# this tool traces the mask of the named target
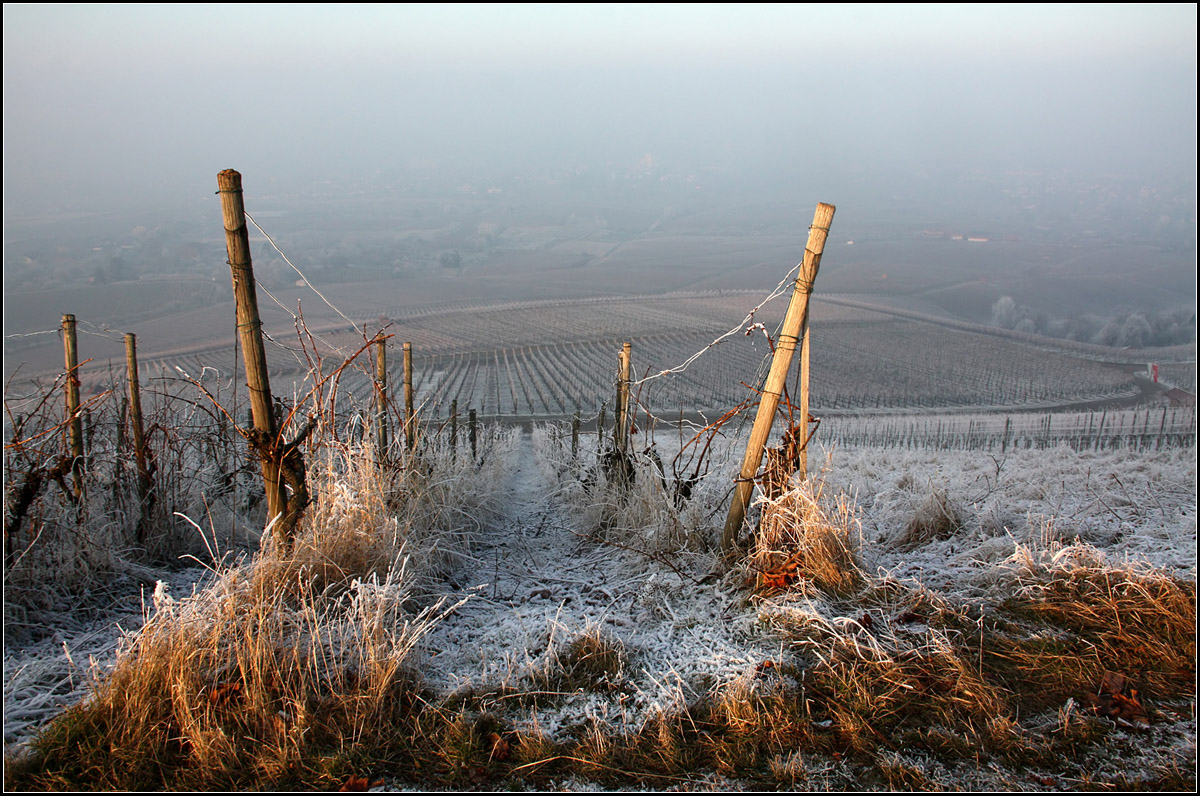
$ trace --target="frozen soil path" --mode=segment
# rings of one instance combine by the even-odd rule
[[[557,485],[537,464],[529,434],[524,434],[511,465],[511,497],[505,518],[481,532],[472,560],[450,579],[446,599],[465,602],[426,636],[425,677],[443,692],[506,685],[523,688],[522,678],[547,670],[567,645],[582,634],[600,634],[624,650],[628,662],[620,676],[630,686],[621,697],[580,691],[550,714],[536,717],[541,729],[550,732],[588,718],[635,720],[643,710],[676,706],[716,684],[742,674],[779,650],[753,628],[753,612],[735,604],[720,583],[704,581],[704,571],[683,577],[653,558],[590,539],[572,520],[572,510],[559,498]]]

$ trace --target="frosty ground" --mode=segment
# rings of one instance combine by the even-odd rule
[[[443,605],[444,615],[420,640],[420,672],[441,695],[472,695],[514,726],[536,729],[552,741],[568,741],[595,725],[635,728],[729,688],[768,689],[785,661],[822,650],[800,646],[784,628],[814,622],[865,644],[874,635],[925,632],[918,621],[828,598],[803,584],[771,592],[756,590],[753,569],[722,566],[712,548],[740,447],[732,443],[717,446],[709,471],[686,506],[674,507],[652,465],[644,466],[619,508],[597,497],[595,451],[585,450],[572,457],[569,438],[562,427],[540,426],[529,432],[510,431],[498,447],[507,494],[501,514],[480,522],[444,577],[421,596],[423,605]],[[1196,583],[1196,449],[1075,451],[1065,447],[1004,452],[847,448],[813,451],[809,466],[827,498],[848,497],[858,561],[869,578],[927,592],[983,614],[1014,592],[1022,572],[1077,559],[1129,568],[1148,567]],[[106,608],[62,614],[51,633],[35,643],[5,646],[5,745],[9,755],[64,706],[85,697],[89,682],[110,667],[124,633],[135,633],[144,617],[205,587],[205,567],[162,573],[157,590],[130,579],[109,589]],[[945,762],[897,747],[880,753],[898,770],[915,772],[913,782],[953,789],[1061,790],[1109,781],[1152,782],[1166,769],[1193,770],[1197,758],[1194,689],[1189,708],[1147,706],[1147,726],[1113,724],[1100,750],[1064,769]],[[799,748],[770,762],[775,780],[813,789],[846,787],[855,777],[855,757],[808,755]],[[618,655],[606,687],[573,687],[556,674],[579,639],[601,640]],[[756,785],[712,770],[654,780],[658,788],[725,789]],[[914,520],[932,512],[956,518],[931,536],[913,535]],[[660,434],[653,445],[660,460],[669,462],[678,447],[677,435]],[[573,773],[552,784],[580,791],[597,787],[588,777]],[[404,788],[400,772],[379,772],[380,789]],[[553,693],[544,701],[516,698],[535,685]],[[1086,693],[1057,711],[1082,710]]]

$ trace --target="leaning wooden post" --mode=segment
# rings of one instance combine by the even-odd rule
[[[722,551],[729,552],[734,546],[743,523],[753,490],[754,479],[757,473],[794,353],[807,318],[809,299],[835,209],[833,205],[819,203],[815,213],[800,273],[795,282],[788,310],[776,343],[774,358],[763,389],[761,399],[722,536]]]
[[[382,461],[386,454],[388,437],[387,420],[387,385],[388,387],[386,356],[386,338],[382,338],[376,341],[376,399],[377,411],[376,415],[377,449],[377,460]]]
[[[267,455],[266,451],[277,447],[278,437],[274,416],[267,364],[263,342],[245,216],[240,173],[229,168],[217,174],[233,289],[236,301],[237,327],[245,365],[252,417],[267,498],[268,523],[276,522],[276,538],[288,543],[290,534],[280,527],[287,508],[287,497],[281,477],[281,461],[273,455]]]
[[[150,495],[151,479],[148,456],[145,444],[136,349],[136,334],[128,333],[124,335],[127,361],[127,376],[131,425],[138,478],[137,485],[141,518],[145,518],[150,507]],[[139,522],[139,541],[144,541],[144,523]]]
[[[405,407],[405,424],[408,450],[415,450],[416,438],[416,428],[414,420],[415,410],[413,392],[412,363],[412,342],[404,342],[403,347],[403,360]]]
[[[80,408],[80,380],[78,374],[76,319],[73,314],[63,314],[62,323],[66,377],[65,391],[66,409],[68,424],[68,444],[73,476],[75,497],[80,498],[83,494],[83,482],[82,478],[84,463],[83,423]]]

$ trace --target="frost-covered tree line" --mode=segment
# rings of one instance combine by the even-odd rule
[[[1118,347],[1147,347],[1177,345],[1194,341],[1196,334],[1196,312],[1194,307],[1179,307],[1170,309],[1127,311],[1108,316],[1089,313],[1076,314],[1066,318],[1053,318],[1046,313],[1016,302],[1011,296],[1006,295],[999,298],[992,306],[992,324],[1000,328],[1039,334],[1076,341]]]

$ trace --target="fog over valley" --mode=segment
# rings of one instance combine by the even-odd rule
[[[1106,345],[1175,345],[1195,338],[1195,8],[1190,6],[997,8],[848,6],[839,9],[744,6],[427,7],[204,8],[190,5],[151,9],[103,5],[5,7],[4,188],[6,374],[23,361],[35,371],[53,368],[59,356],[14,336],[53,329],[64,311],[98,327],[135,332],[152,319],[230,302],[215,174],[231,166],[244,174],[246,207],[284,254],[253,229],[255,275],[290,307],[337,318],[302,280],[348,303],[340,311],[386,317],[390,308],[467,301],[772,288],[800,258],[815,202],[838,207],[818,291],[904,297],[970,322]]]

